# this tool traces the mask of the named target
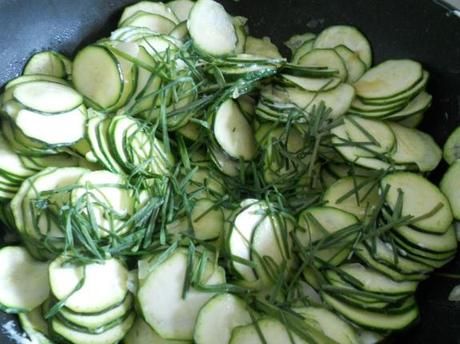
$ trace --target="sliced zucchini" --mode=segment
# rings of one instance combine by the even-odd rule
[[[357,324],[364,327],[379,330],[396,330],[405,328],[416,320],[420,314],[416,305],[411,308],[399,314],[386,314],[382,312],[374,312],[353,306],[341,301],[326,293],[322,293],[322,296],[325,302],[345,317]]]
[[[215,296],[204,304],[200,310],[197,319],[194,332],[194,341],[198,344],[211,344],[220,342],[227,343],[230,339],[232,331],[236,327],[250,324],[252,320],[246,303],[238,297],[231,294],[224,293]]]
[[[53,115],[43,114],[37,112],[24,109],[19,111],[16,117],[15,122],[18,128],[29,138],[40,141],[51,146],[55,145],[59,146],[66,145],[66,146],[74,144],[83,138],[85,134],[85,126],[87,118],[86,108],[83,105],[68,112]]]
[[[177,20],[173,21],[161,15],[147,12],[143,11],[139,11],[121,23],[122,27],[127,26],[146,28],[156,33],[163,34],[168,34],[174,29],[177,24]]]
[[[128,332],[132,326],[136,317],[135,313],[131,312],[128,316],[124,318],[121,322],[113,326],[102,332],[96,333],[91,333],[78,328],[69,326],[68,324],[60,320],[56,317],[52,318],[51,323],[51,327],[54,333],[60,337],[74,344],[107,344],[118,343]]]
[[[342,231],[342,233],[349,231],[350,227],[358,223],[358,219],[353,215],[340,209],[325,206],[321,207],[308,208],[300,213],[298,219],[296,235],[307,251],[311,244],[315,248],[315,243],[329,236]],[[348,235],[344,236],[338,246],[330,246],[324,249],[314,249],[315,257],[334,265],[338,265],[346,259],[351,251],[351,247],[356,238],[357,232],[352,230]],[[344,241],[349,241],[349,247],[344,247]]]
[[[313,323],[319,329],[323,331],[326,336],[338,343],[345,344],[354,344],[360,342],[354,328],[335,314],[325,308],[317,307],[306,307],[302,308],[295,308],[294,311],[303,317],[305,322],[309,324]]]
[[[432,96],[426,92],[422,92],[414,98],[401,110],[386,117],[385,119],[396,120],[405,118],[421,112],[425,112],[431,104],[432,100]]]
[[[442,159],[442,152],[432,137],[427,134],[416,129],[408,128],[396,123],[386,122],[393,132],[396,138],[396,148],[390,157],[398,164],[415,164],[421,172],[431,171],[435,169]]]
[[[302,34],[297,34],[290,37],[284,44],[286,46],[290,49],[292,53],[295,53],[304,43],[309,41],[315,38],[317,36],[311,32],[307,32]]]
[[[192,39],[195,46],[198,50],[210,55],[220,56],[230,54],[236,49],[237,39],[231,16],[227,13],[222,5],[212,0],[198,0],[192,9],[189,16],[187,25]]]
[[[331,90],[335,88],[341,84],[341,79],[336,77],[330,78],[318,78],[300,77],[287,74],[281,74],[281,78],[287,85],[292,86],[298,87],[303,90],[313,92],[323,92]]]
[[[402,281],[400,282],[394,281],[383,274],[372,269],[364,267],[364,266],[358,263],[352,263],[340,266],[340,270],[360,282],[355,284],[356,287],[365,291],[383,294],[399,295],[400,294],[407,294],[415,292],[418,284],[416,281]]]
[[[102,170],[103,171],[92,171],[84,174],[78,179],[77,184],[71,192],[71,202],[75,205],[80,205],[79,211],[86,216],[91,216],[92,224],[98,226],[93,231],[99,230],[98,237],[107,237],[112,233],[123,234],[131,229],[124,223],[134,212],[134,200],[127,179],[121,175]],[[88,215],[87,204],[91,202],[92,213]]]
[[[396,234],[411,245],[416,249],[422,250],[435,253],[441,253],[448,252],[448,254],[457,249],[457,241],[454,226],[450,226],[446,233],[442,234],[442,235],[425,233],[415,230],[408,226],[400,226],[393,229]],[[428,254],[427,252],[424,254]]]
[[[337,73],[337,77],[343,81],[347,80],[348,74],[346,66],[344,61],[338,53],[333,49],[314,49],[304,55],[298,60],[298,64],[303,66],[316,67],[326,67],[329,69],[335,70]]]
[[[79,52],[75,58],[74,62],[73,77],[73,83],[77,91],[78,91],[101,109],[107,109],[113,107],[119,100],[123,92],[124,80],[119,62],[115,56],[107,47],[96,45],[86,47]]]
[[[457,220],[460,219],[460,199],[457,191],[460,184],[460,162],[455,160],[451,165],[444,175],[441,181],[440,186],[441,190],[448,199],[454,216]]]
[[[0,266],[0,309],[5,312],[10,313],[16,313],[29,312],[39,306],[48,298],[50,289],[48,278],[48,264],[37,261],[29,254],[25,248],[14,246],[8,246],[0,249],[0,260],[2,263]]]
[[[250,36],[247,36],[245,44],[244,53],[248,54],[270,58],[282,58],[282,57],[276,46],[271,41],[267,36],[261,39]]]
[[[423,77],[423,70],[420,63],[410,60],[388,60],[378,65],[367,71],[355,85],[357,96],[366,99],[386,99],[396,97],[413,88]]]
[[[425,113],[421,112],[402,119],[401,120],[397,120],[397,123],[409,128],[415,128],[419,126],[423,120],[424,118],[424,114]]]
[[[20,325],[23,330],[34,344],[53,344],[50,338],[49,332],[48,325],[44,318],[42,314],[42,307],[40,306],[27,313],[20,313],[18,316]]]
[[[353,84],[359,80],[362,76],[366,72],[367,68],[366,64],[362,61],[358,54],[350,49],[344,45],[340,45],[334,49],[337,53],[342,59],[345,64],[347,71],[347,77],[346,82]]]
[[[77,266],[66,262],[65,256],[60,256],[51,263],[49,269],[50,283],[53,294],[58,300],[65,300],[65,306],[72,311],[80,313],[91,313],[100,312],[119,304],[123,301],[128,291],[127,287],[128,273],[126,268],[117,260],[113,258],[100,263],[92,263],[81,266]],[[79,283],[82,283],[81,289],[75,290]]]
[[[195,237],[199,240],[210,240],[217,239],[223,231],[225,219],[223,211],[219,205],[215,201],[205,198],[203,198],[196,201],[191,212],[191,221]]]
[[[235,33],[237,37],[237,43],[235,49],[235,53],[237,54],[241,54],[245,52],[245,49],[248,36],[246,25],[247,21],[247,18],[239,16],[235,16],[237,17],[233,17],[233,22],[235,29]]]
[[[162,337],[166,339],[183,340],[192,340],[197,317],[200,309],[215,293],[208,291],[199,290],[192,287],[187,290],[186,297],[183,299],[183,285],[188,266],[187,250],[183,249],[178,249],[152,271],[148,275],[141,283],[138,296],[141,311],[146,322]],[[224,270],[218,267],[216,269],[211,262],[207,261],[204,266],[205,276],[201,276],[204,279],[196,282],[203,286],[210,286],[225,283],[225,279]]]
[[[368,178],[364,177],[353,177],[344,177],[339,179],[327,189],[323,195],[323,201],[329,206],[337,208],[353,214],[359,218],[362,219],[371,212],[374,206],[377,205],[380,199],[377,185]]]
[[[69,87],[61,84],[47,81],[32,81],[34,82],[21,83],[14,88],[13,95],[15,99],[26,107],[30,109],[51,114],[66,112],[78,108],[83,102],[81,95]]]
[[[59,55],[52,51],[46,51],[34,54],[28,61],[25,66],[23,71],[23,75],[31,75],[38,74],[54,76],[58,78],[66,78],[67,72],[65,66],[62,60]]]
[[[457,127],[449,136],[443,147],[443,156],[446,162],[450,165],[454,163],[455,161],[460,159],[460,127]]]
[[[256,153],[256,146],[253,132],[251,127],[240,110],[236,102],[230,99],[222,103],[219,107],[213,119],[213,129],[216,140],[222,149],[231,157],[235,159],[252,160]]]
[[[89,330],[95,330],[99,328],[104,327],[116,320],[121,318],[127,314],[131,310],[133,306],[133,299],[132,294],[128,293],[120,304],[116,305],[109,309],[98,313],[78,313],[71,310],[65,307],[61,309],[58,314],[66,322],[68,322],[77,326],[86,328]]]
[[[289,99],[295,104],[306,111],[310,111],[315,106],[319,106],[323,101],[326,107],[332,108],[330,116],[333,119],[337,118],[345,114],[350,107],[355,95],[355,89],[351,86],[346,84],[342,84],[333,89],[325,92],[318,92],[318,93],[300,90],[293,88],[288,88],[286,89]]]
[[[137,317],[136,321],[127,334],[123,339],[123,344],[144,344],[148,343],[153,344],[187,344],[192,343],[187,341],[177,341],[164,339],[157,334],[153,330],[141,317]]]
[[[194,5],[194,2],[190,0],[172,0],[174,1],[170,1],[165,5],[168,7],[172,10],[175,15],[180,22],[183,22],[187,20],[192,9]]]
[[[368,69],[372,64],[372,52],[370,44],[366,37],[359,31],[355,27],[343,25],[339,25],[337,26],[332,26],[322,31],[315,40],[314,48],[335,48],[341,45],[345,46],[358,54],[361,60],[365,63]]]
[[[257,324],[252,324],[235,328],[232,332],[232,335],[229,344],[251,343],[259,343],[263,342],[267,344],[291,343],[296,344],[307,344],[301,338],[290,330],[282,323],[276,319],[268,318],[264,318],[257,321]],[[261,341],[261,336],[265,340]]]
[[[210,155],[211,159],[216,166],[221,171],[226,175],[233,177],[239,176],[240,171],[240,162],[234,159],[232,159],[224,152],[220,148],[216,147],[210,147]]]
[[[26,166],[24,160],[22,160],[20,156],[13,151],[4,138],[3,135],[0,135],[0,175],[6,175],[6,181],[2,177],[0,180],[4,184],[8,184],[8,179],[17,179],[19,184],[21,180],[34,174],[34,170]],[[10,184],[16,184],[15,182],[11,181]]]
[[[122,14],[119,22],[119,26],[124,26],[125,21],[140,12],[142,12],[159,15],[164,17],[168,19],[178,25],[178,19],[175,14],[169,3],[167,5],[161,2],[147,1],[141,1],[129,6],[125,7]],[[174,6],[174,4],[171,5]]]
[[[448,230],[453,220],[452,213],[449,202],[437,187],[423,177],[410,172],[395,172],[384,177],[381,182],[381,186],[383,190],[390,187],[385,197],[386,203],[393,211],[401,194],[402,200],[402,205],[401,216],[411,215],[416,219],[423,216],[424,217],[411,224],[420,230],[435,234],[443,234]],[[434,211],[436,213],[429,214]]]
[[[421,273],[415,273],[411,274],[403,273],[399,271],[387,264],[381,262],[374,258],[365,244],[360,244],[355,248],[355,252],[358,257],[367,265],[376,270],[384,274],[392,279],[396,281],[420,281],[426,279],[428,275]]]

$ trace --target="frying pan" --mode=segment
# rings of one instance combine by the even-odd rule
[[[451,13],[437,1],[425,0],[242,0],[238,1],[224,0],[222,2],[230,13],[248,17],[252,36],[269,36],[281,49],[283,41],[293,34],[308,31],[319,31],[328,25],[347,24],[356,26],[366,34],[372,43],[376,63],[391,58],[410,58],[420,61],[432,73],[428,91],[434,95],[434,101],[422,124],[422,129],[430,133],[440,145],[460,122],[460,18]],[[123,0],[0,0],[0,85],[20,74],[25,61],[35,52],[46,49],[55,49],[71,57],[84,45],[104,36],[114,29],[122,8],[135,1]],[[421,310],[421,318],[419,322],[403,332],[393,336],[387,341],[393,343],[430,343],[449,344],[460,343],[460,303],[448,302],[448,293],[459,282],[439,275],[435,275],[420,286],[417,297]],[[4,333],[1,326],[16,319],[0,312],[0,344],[16,343]],[[460,273],[460,256],[440,272]],[[437,182],[446,166],[442,166],[430,177]]]

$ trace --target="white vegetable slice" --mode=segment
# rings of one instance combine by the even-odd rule
[[[369,41],[367,39],[364,35],[355,28],[351,26],[341,25],[336,26],[332,26],[322,31],[315,40],[314,47],[317,48],[334,48],[338,46],[343,45],[347,47],[351,50],[357,53],[369,69],[372,63],[372,53]]]
[[[266,344],[278,344],[282,343],[303,344],[307,343],[290,331],[278,320],[270,318],[265,318],[257,321],[257,325],[249,325],[238,327],[233,330],[229,344],[252,344],[261,343],[260,334],[261,332]]]
[[[238,159],[250,160],[253,159],[256,153],[256,145],[253,132],[251,126],[246,119],[235,101],[230,98],[220,105],[215,115],[213,128],[215,137],[222,149],[233,158]]]
[[[153,33],[154,32],[161,34],[168,34],[175,28],[176,24],[175,22],[165,17],[158,14],[154,14],[146,12],[139,12],[134,15],[126,20],[123,24],[123,26],[130,26],[150,29]]]
[[[0,260],[3,264],[0,264],[0,309],[7,312],[14,313],[31,311],[35,308],[40,305],[48,298],[50,289],[48,279],[48,264],[41,262],[35,260],[24,248],[15,246],[8,246],[0,250]]]
[[[74,59],[73,82],[76,90],[93,102],[103,108],[108,108],[116,104],[122,94],[123,88],[123,78],[121,68],[116,58],[107,48],[100,46],[88,46],[81,50]]]
[[[325,308],[315,307],[307,307],[303,308],[294,309],[294,311],[304,317],[306,322],[311,325],[316,326],[323,331],[326,336],[338,343],[345,344],[354,344],[360,342],[353,327],[329,310]]]
[[[140,1],[131,6],[127,6],[124,10],[121,16],[120,20],[120,24],[123,24],[124,21],[139,12],[143,12],[160,15],[178,24],[178,19],[170,7],[170,2],[166,6],[163,2],[145,1]]]
[[[413,128],[407,128],[397,123],[387,122],[394,134],[396,139],[396,148],[391,157],[397,164],[408,164],[412,163],[417,165],[418,169],[422,172],[431,171],[437,167],[442,158],[442,152],[432,137],[425,133]]]
[[[367,71],[355,85],[357,96],[367,99],[378,99],[395,97],[404,92],[411,89],[423,77],[423,70],[420,63],[410,60],[388,60],[378,65]]]
[[[228,239],[228,247],[231,255],[249,261],[250,259],[250,244],[253,233],[256,227],[265,217],[265,209],[262,203],[256,200],[250,199],[241,202],[245,204],[242,211],[237,214],[234,220],[229,238]],[[256,281],[257,277],[253,270],[250,266],[234,261],[232,263],[236,271],[247,281]]]
[[[215,294],[211,292],[200,291],[191,287],[188,291],[185,298],[182,297],[183,287],[185,276],[187,269],[187,250],[179,249],[168,258],[154,269],[142,282],[138,294],[138,298],[141,310],[145,320],[159,335],[166,339],[183,340],[192,340],[196,321],[200,308]],[[224,271],[220,268],[215,269],[209,261],[204,269],[209,270],[214,270],[209,278],[201,283],[208,285],[225,283]]]
[[[51,321],[51,327],[54,332],[74,344],[109,344],[118,343],[126,334],[132,326],[136,317],[135,313],[133,311],[123,322],[100,333],[94,334],[87,332],[80,331],[74,328],[71,328],[55,317]]]
[[[410,215],[416,217],[425,216],[425,217],[411,224],[423,231],[441,234],[447,231],[453,219],[452,212],[448,200],[435,185],[423,177],[413,173],[407,172],[395,172],[383,178],[381,184],[383,191],[389,185],[389,190],[385,198],[385,200],[390,208],[394,209],[400,193],[402,191],[403,202],[401,216]],[[427,217],[429,213],[434,211],[437,206],[441,207],[435,213]]]
[[[252,320],[245,302],[234,295],[225,293],[215,296],[206,303],[200,310],[195,327],[194,336],[194,341],[198,344],[228,343],[232,330],[236,327],[250,324]]]
[[[27,177],[35,173],[34,171],[26,167],[18,154],[15,153],[8,144],[1,133],[0,135],[0,169],[14,176],[23,177]]]
[[[332,110],[330,116],[333,119],[337,118],[343,115],[348,111],[355,96],[355,91],[353,87],[347,84],[342,84],[333,89],[325,92],[313,92],[305,91],[295,88],[287,88],[287,93],[291,101],[299,107],[310,111],[314,106],[319,106],[322,102]]]
[[[188,21],[188,29],[195,45],[198,49],[208,54],[217,56],[229,54],[235,51],[237,39],[231,16],[227,13],[222,5],[212,0],[198,0],[195,4],[190,13]]]
[[[326,67],[330,69],[335,70],[338,72],[337,76],[343,81],[347,79],[348,75],[347,69],[344,61],[341,57],[335,50],[331,49],[314,49],[307,53],[299,59],[298,64],[302,66],[317,67]]]
[[[20,313],[18,316],[22,329],[28,336],[31,340],[33,344],[54,344],[48,337],[49,333],[48,325],[42,314],[42,307],[38,305],[38,307],[29,312],[25,313]]]
[[[50,145],[67,145],[72,144],[82,139],[85,135],[86,113],[86,108],[82,106],[78,108],[64,113],[53,115],[48,115],[24,109],[19,111],[15,120],[16,125],[21,129],[24,134],[30,138],[43,142]]]
[[[169,2],[168,1],[167,5],[174,13],[180,22],[186,21],[188,19],[190,12],[194,6],[194,2],[190,0],[174,0]]]
[[[70,87],[62,84],[45,81],[33,81],[35,82],[22,83],[15,87],[13,95],[16,100],[25,106],[33,110],[49,113],[56,113],[67,112],[78,107],[82,104],[83,100],[81,95]]]
[[[124,298],[127,292],[128,270],[117,260],[112,258],[101,263],[93,263],[83,266],[78,266],[65,264],[65,257],[61,256],[54,260],[49,267],[49,272],[51,288],[54,295],[58,300],[62,300],[66,299],[65,306],[73,311],[81,313],[92,313],[99,312],[121,302]],[[83,278],[83,283],[82,287],[76,291],[75,290]]]
[[[124,344],[187,344],[192,342],[184,341],[180,341],[170,340],[164,339],[157,334],[141,317],[138,317],[130,330],[123,340]]]
[[[290,83],[306,91],[317,92],[323,92],[331,90],[335,88],[341,84],[341,79],[336,77],[330,78],[316,78],[302,77],[284,74],[280,75]]]
[[[66,69],[63,61],[60,56],[63,56],[52,51],[44,51],[33,55],[29,60],[24,68],[23,75],[32,75],[36,74],[49,75],[54,76],[60,78],[64,78],[66,75]]]
[[[121,303],[111,308],[106,311],[101,312],[92,314],[93,313],[83,314],[74,312],[65,307],[64,307],[59,311],[59,315],[63,317],[67,321],[78,326],[93,330],[106,326],[112,322],[123,317],[130,311],[133,306],[133,298],[129,292]]]

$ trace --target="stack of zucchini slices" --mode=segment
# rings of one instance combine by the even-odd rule
[[[433,138],[417,128],[433,99],[425,90],[430,74],[415,60],[389,60],[373,66],[370,42],[355,28],[343,25],[329,27],[317,34],[309,32],[293,36],[285,43],[293,54],[287,61],[268,37],[250,37],[245,17],[231,16],[214,0],[174,0],[168,3],[144,1],[125,7],[115,32],[80,50],[72,61],[57,52],[45,51],[31,57],[20,76],[6,84],[0,99],[1,126],[0,143],[0,218],[17,238],[18,245],[0,249],[0,310],[19,315],[20,324],[32,341],[41,344],[64,343],[85,344],[214,343],[375,343],[415,322],[419,315],[415,294],[419,283],[453,259],[458,247],[453,221],[460,218],[460,201],[456,194],[460,172],[460,131],[453,132],[444,149],[444,159],[451,165],[439,188],[426,178],[441,163],[442,152]]]

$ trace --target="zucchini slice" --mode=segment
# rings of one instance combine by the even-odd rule
[[[450,165],[454,163],[455,163],[455,161],[460,159],[460,127],[458,127],[450,134],[447,140],[444,145],[443,150],[443,156],[446,162]]]
[[[51,146],[68,146],[77,142],[83,138],[85,134],[85,127],[87,116],[86,109],[83,105],[68,112],[53,115],[43,114],[25,109],[19,111],[14,122],[20,130],[28,137],[32,139],[37,140]]]
[[[148,343],[153,344],[189,344],[192,342],[186,341],[177,341],[164,339],[157,334],[141,317],[137,317],[136,321],[127,334],[123,339],[123,344],[144,344]]]
[[[141,283],[138,293],[138,298],[141,311],[146,322],[162,337],[166,339],[181,340],[192,340],[197,317],[200,309],[209,299],[215,295],[213,292],[201,291],[192,287],[188,289],[185,299],[182,297],[183,291],[183,285],[188,264],[187,251],[184,249],[178,249],[160,264],[155,267]],[[208,286],[225,283],[225,277],[223,269],[218,267],[214,268],[213,263],[206,261],[204,269],[206,277],[202,275],[203,280],[196,282]]]
[[[227,55],[235,51],[237,43],[237,37],[231,16],[227,13],[222,5],[212,0],[198,0],[195,4],[190,13],[187,24],[191,37],[196,48],[206,54],[217,56]]]
[[[101,109],[107,109],[115,105],[120,98],[123,92],[124,80],[120,64],[115,56],[108,48],[98,45],[93,45],[86,47],[79,52],[75,58],[73,72],[73,83],[77,91],[78,91]]]
[[[85,314],[90,313],[101,312],[122,302],[127,294],[128,290],[127,286],[128,276],[127,269],[117,260],[112,258],[101,263],[92,263],[81,266],[77,266],[66,263],[66,257],[60,256],[51,263],[49,269],[50,283],[53,294],[58,300],[65,300],[65,306],[72,311]],[[76,288],[83,278],[83,282],[82,287],[75,291]]]
[[[212,344],[220,342],[227,343],[230,339],[232,331],[236,327],[251,324],[252,320],[246,303],[238,297],[231,294],[224,293],[215,296],[204,304],[200,310],[197,319],[194,332],[194,341],[198,344]]]
[[[405,328],[416,320],[420,314],[416,305],[400,314],[386,314],[382,312],[375,312],[349,305],[326,293],[322,293],[322,296],[325,302],[346,318],[363,327],[378,330],[396,330]]]
[[[175,6],[171,3],[165,4],[161,2],[147,1],[141,1],[129,6],[125,7],[121,16],[121,17],[118,25],[127,26],[122,24],[128,19],[140,12],[142,12],[159,15],[164,17],[177,24],[179,21],[170,5]],[[181,1],[187,1],[185,0],[178,0]]]
[[[54,333],[60,337],[74,344],[107,344],[118,343],[126,334],[132,326],[136,317],[135,313],[131,312],[122,322],[102,332],[94,333],[83,331],[79,328],[70,326],[56,317],[52,318],[51,323],[51,327]]]
[[[50,289],[48,278],[48,264],[37,261],[29,254],[25,248],[14,246],[8,246],[0,249],[0,260],[2,263],[0,266],[0,309],[8,313],[14,313],[29,312],[43,303],[48,298]]]
[[[381,187],[383,190],[389,185],[389,190],[385,198],[386,204],[394,211],[400,192],[402,195],[402,207],[401,216],[411,215],[415,218],[425,216],[411,225],[422,231],[435,234],[443,234],[448,230],[453,220],[452,213],[449,202],[439,189],[429,181],[423,177],[413,173],[407,172],[396,172],[388,175],[381,180]],[[433,215],[426,217],[432,212],[436,210],[436,206],[438,210]]]
[[[440,186],[442,191],[449,201],[454,217],[458,220],[460,220],[460,198],[458,192],[460,184],[460,161],[455,161],[449,168],[444,175],[441,181]]]
[[[346,82],[352,84],[358,81],[362,76],[366,72],[367,68],[366,64],[362,61],[358,54],[342,44],[334,49],[337,53],[342,59],[346,67],[347,71],[347,77]]]
[[[268,318],[264,318],[257,321],[257,324],[253,324],[237,327],[232,331],[232,335],[228,344],[253,343],[260,343],[261,341],[260,336],[263,336],[265,344],[291,343],[296,344],[307,344],[300,337],[291,331],[289,331],[285,325],[276,319]]]
[[[343,25],[336,26],[332,26],[324,30],[319,34],[314,43],[314,48],[335,48],[341,45],[345,46],[358,54],[361,60],[365,63],[368,69],[372,64],[372,52],[370,44],[366,37],[357,29],[355,27]]]
[[[168,34],[174,29],[177,24],[177,20],[173,21],[161,15],[142,11],[140,11],[135,14],[127,19],[122,23],[122,27],[127,26],[146,28],[156,33],[163,34]]]
[[[25,66],[23,71],[23,75],[31,75],[38,74],[54,76],[58,78],[65,78],[67,75],[67,71],[63,61],[60,55],[52,51],[46,51],[34,54],[28,61]]]
[[[27,108],[41,112],[52,114],[67,112],[77,108],[82,104],[83,100],[81,95],[70,87],[62,84],[46,81],[31,81],[33,82],[21,83],[14,88],[13,95],[16,100]]]
[[[20,313],[18,316],[21,327],[31,340],[35,344],[54,344],[49,337],[50,337],[48,325],[42,314],[42,307],[40,306],[29,312],[25,313]]]
[[[299,59],[297,63],[302,66],[315,67],[326,67],[337,72],[337,77],[344,81],[348,79],[348,74],[346,66],[344,61],[338,53],[333,49],[314,49],[304,55]]]
[[[120,304],[113,306],[113,307],[98,313],[77,313],[65,307],[61,309],[58,314],[62,317],[63,320],[72,324],[89,329],[90,330],[95,330],[99,328],[104,327],[116,320],[122,318],[132,309],[133,305],[133,299],[132,294],[128,293]]]
[[[213,128],[215,139],[222,149],[231,157],[235,159],[252,160],[256,153],[256,145],[253,131],[250,125],[240,110],[236,102],[229,98],[220,105],[213,119]]]
[[[354,328],[334,313],[325,308],[317,307],[305,307],[303,308],[298,308],[292,309],[297,313],[303,317],[308,324],[312,323],[328,337],[338,343],[347,344],[352,344],[359,343],[360,341]]]
[[[386,99],[396,97],[413,88],[423,76],[423,70],[420,63],[410,60],[388,60],[378,65],[367,71],[355,85],[357,96],[366,99]]]
[[[194,5],[194,2],[190,0],[172,0],[174,1],[170,1],[165,5],[168,7],[172,10],[175,15],[180,22],[183,22],[187,20],[192,9]]]

